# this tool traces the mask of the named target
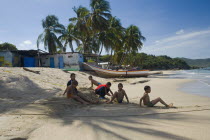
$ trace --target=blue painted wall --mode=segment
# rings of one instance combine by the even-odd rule
[[[24,57],[24,67],[35,67],[35,58],[33,57]]]

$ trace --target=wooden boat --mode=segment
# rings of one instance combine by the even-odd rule
[[[88,68],[88,70],[92,69],[94,71],[100,76],[103,77],[147,77],[149,74],[149,70],[144,70],[128,71],[122,71],[110,70],[101,68],[97,66],[90,65],[86,63],[83,63],[85,68]]]

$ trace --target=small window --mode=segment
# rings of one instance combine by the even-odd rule
[[[71,58],[73,56],[68,56],[68,58]]]

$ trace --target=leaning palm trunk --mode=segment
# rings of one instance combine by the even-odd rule
[[[122,57],[120,62],[119,65],[122,65],[126,57],[128,52],[126,50],[126,52]]]
[[[103,45],[102,45],[99,55],[100,56],[102,52],[103,48]]]
[[[112,65],[113,67],[113,62],[112,64],[113,60],[112,61],[113,54],[113,50],[111,50],[110,61],[110,63],[108,65],[108,70]]]
[[[71,41],[69,39],[69,45],[71,49],[72,53],[74,53],[74,51],[73,46]]]
[[[98,62],[96,62],[98,65],[100,55],[101,55],[103,48],[103,44],[101,48],[101,49],[98,56],[97,55],[97,60],[96,61]]]

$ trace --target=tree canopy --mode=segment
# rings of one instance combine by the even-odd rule
[[[94,53],[100,55],[103,50],[111,54],[110,61],[114,62],[119,61],[122,63],[130,58],[127,56],[131,53],[137,53],[141,48],[145,39],[140,30],[136,25],[131,25],[127,28],[123,27],[119,19],[112,15],[110,3],[106,0],[90,0],[90,9],[82,6],[77,7],[73,7],[73,10],[77,16],[69,18],[69,25],[65,26],[61,24],[56,16],[52,15],[47,16],[46,18],[42,20],[42,26],[44,30],[42,34],[40,34],[37,40],[37,46],[39,47],[40,42],[44,44],[45,49],[52,53],[58,52],[65,52],[68,45],[73,53],[74,52],[73,43],[74,41],[77,46],[76,51],[83,53]]]
[[[178,58],[172,58],[168,56],[164,55],[162,56],[148,55],[144,53],[137,53],[134,55],[130,54],[128,59],[122,64],[126,65],[130,65],[132,67],[139,67],[141,69],[158,70],[176,69],[188,69],[192,68],[183,60]],[[105,55],[100,57],[100,60],[106,62],[110,60],[110,55]],[[114,64],[117,65],[117,64],[118,63]]]
[[[15,45],[14,45],[10,43],[5,42],[5,43],[0,44],[0,51],[14,51],[18,50]]]

